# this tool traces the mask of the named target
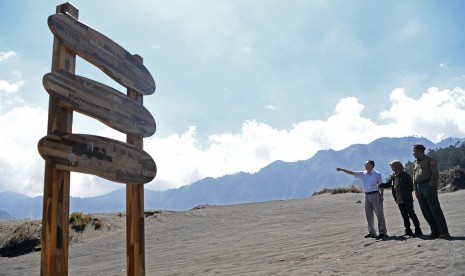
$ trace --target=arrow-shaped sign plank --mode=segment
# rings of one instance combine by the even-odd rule
[[[88,26],[65,14],[53,14],[48,19],[48,25],[53,34],[62,42],[64,46],[71,50],[84,59],[96,66],[120,84],[128,88],[133,89],[144,95],[150,95],[154,93],[155,89],[155,81],[146,67],[130,53],[109,38]]]
[[[150,155],[143,150],[129,144],[108,138],[92,135],[74,134],[63,136],[50,135],[44,137],[39,141],[38,146],[39,152],[44,159],[55,163],[57,169],[65,170],[95,175],[111,181],[130,184],[144,184],[152,181],[155,177],[157,170],[156,164]]]
[[[131,134],[143,137],[147,137],[151,136],[155,133],[156,127],[155,120],[148,110],[142,105],[131,99],[125,95],[110,87],[98,82],[82,77],[65,72],[53,72],[45,75],[43,79],[44,86],[50,95],[57,97],[61,100],[61,104],[66,107],[90,116],[117,130],[127,134]]]

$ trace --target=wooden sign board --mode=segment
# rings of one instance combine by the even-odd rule
[[[43,79],[43,83],[45,88],[51,96],[55,96],[61,100],[60,104],[66,107],[90,116],[121,132],[142,137],[150,137],[155,133],[156,127],[155,120],[148,110],[142,105],[131,99],[125,95],[110,87],[95,81],[62,71],[60,73],[54,72],[46,74]]]
[[[98,176],[108,180],[121,183],[138,184],[144,184],[153,180],[156,174],[157,170],[155,162],[149,154],[143,150],[132,145],[108,138],[91,135],[73,134],[59,137],[55,135],[49,134],[41,139],[38,144],[38,148],[39,152],[44,159],[55,163],[57,169],[90,174]]]
[[[122,47],[109,38],[88,26],[74,19],[70,16],[65,14],[53,14],[48,19],[48,24],[50,29],[63,45],[71,50],[84,59],[96,66],[120,84],[128,88],[133,89],[144,95],[150,95],[154,93],[155,89],[155,81],[146,67],[131,54]]]

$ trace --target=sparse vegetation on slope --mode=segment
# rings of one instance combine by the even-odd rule
[[[40,220],[13,220],[9,221],[0,221],[0,257],[14,257],[26,254],[35,251],[40,251],[41,248],[42,224]],[[86,215],[81,212],[75,212],[70,215],[69,224],[69,243],[78,243],[87,240],[93,239],[109,231],[113,232],[123,229],[125,220],[119,217],[115,214],[99,215]]]
[[[81,212],[74,212],[70,215],[69,222],[71,224],[71,228],[78,232],[81,232],[86,228],[87,224],[91,221],[91,217],[89,215],[85,215]]]
[[[38,221],[27,221],[14,228],[4,226],[0,227],[0,231],[6,235],[0,235],[0,256],[7,257],[13,257],[29,253],[33,251],[40,250],[41,236],[41,223]],[[12,231],[10,230],[15,229]]]
[[[439,185],[438,190],[441,192],[453,192],[461,189],[465,189],[465,171],[458,166],[457,167],[446,170],[442,172],[440,172],[439,179]]]
[[[332,189],[326,188],[320,191],[313,193],[312,196],[324,194],[334,194],[353,193],[362,193],[363,191],[361,187],[353,184],[354,185],[352,185],[348,187],[337,187]]]

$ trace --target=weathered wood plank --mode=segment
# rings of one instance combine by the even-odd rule
[[[64,72],[52,72],[44,76],[43,81],[44,86],[50,95],[59,98],[62,105],[66,107],[90,116],[115,129],[124,133],[145,137],[151,136],[155,133],[156,127],[155,120],[148,110],[142,105],[116,90],[99,82],[75,75]]]
[[[74,19],[70,16],[65,14],[53,14],[48,19],[48,25],[53,34],[67,47],[76,52],[76,54],[96,66],[120,84],[128,88],[133,89],[145,95],[150,95],[154,93],[155,89],[155,82],[152,76],[146,67],[122,47],[109,38],[88,26]]]
[[[154,179],[157,170],[155,162],[148,153],[132,145],[108,138],[99,136],[78,134],[65,135],[67,136],[48,135],[39,140],[38,147],[39,152],[44,159],[55,163],[57,169],[90,174],[98,176],[108,180],[121,183],[142,184],[148,183]]]

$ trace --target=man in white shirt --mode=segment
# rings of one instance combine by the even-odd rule
[[[337,171],[341,171],[354,176],[357,178],[361,179],[365,196],[365,212],[368,225],[368,233],[364,238],[372,238],[381,239],[388,238],[383,208],[383,190],[378,190],[378,184],[383,183],[382,178],[380,173],[374,170],[375,162],[372,160],[368,160],[365,164],[365,171],[353,171],[341,168],[336,168]],[[376,230],[374,227],[374,214],[377,216],[379,235],[376,235]]]

